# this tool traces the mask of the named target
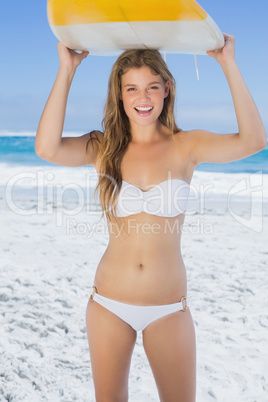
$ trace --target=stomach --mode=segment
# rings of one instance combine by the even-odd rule
[[[180,242],[181,238],[181,230],[184,219],[184,214],[171,218],[151,216],[143,212],[132,217],[120,218],[119,225],[115,226],[114,222],[108,223],[109,235],[109,243],[97,267],[94,284],[101,295],[112,299],[131,304],[140,305],[157,305],[175,303],[187,294],[187,282],[185,266],[182,258]]]

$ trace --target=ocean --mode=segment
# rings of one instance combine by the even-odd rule
[[[7,168],[10,166],[19,166],[51,166],[56,167],[59,165],[52,164],[40,158],[36,155],[34,147],[35,143],[35,133],[11,133],[7,132],[0,135],[0,169]],[[197,166],[196,169],[198,171],[232,173],[253,173],[262,172],[262,174],[268,174],[268,146],[264,150],[244,159],[229,163],[204,163]],[[78,134],[73,134],[67,133],[67,135],[76,135]]]

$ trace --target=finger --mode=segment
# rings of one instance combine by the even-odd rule
[[[88,56],[89,52],[87,51],[83,51],[80,55],[80,59],[82,60],[86,58]]]
[[[206,53],[211,56],[214,57],[216,57],[217,56],[217,52],[218,54],[221,50],[220,48],[219,50],[218,49],[211,51],[207,51]]]
[[[215,58],[216,56],[214,52],[212,51],[208,51],[205,53],[211,57]]]
[[[229,38],[233,36],[232,35],[222,32],[222,33],[225,38]]]
[[[234,36],[229,34],[223,33],[223,35],[226,43],[227,41],[229,42],[233,42],[235,41],[235,37]]]

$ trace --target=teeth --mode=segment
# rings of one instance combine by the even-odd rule
[[[152,107],[136,107],[135,109],[139,110],[140,111],[148,111],[152,110]]]

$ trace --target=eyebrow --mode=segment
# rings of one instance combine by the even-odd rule
[[[152,83],[151,81],[148,85],[156,84],[160,84],[162,83],[158,81],[154,81]],[[131,86],[136,86],[136,84],[128,84],[124,85],[124,87]]]

